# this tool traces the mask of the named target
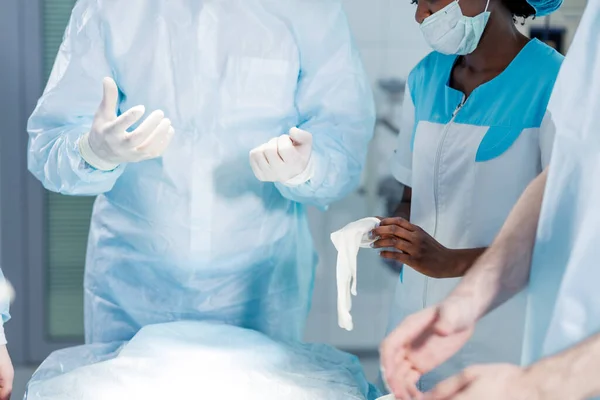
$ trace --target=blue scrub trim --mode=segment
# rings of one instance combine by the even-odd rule
[[[481,162],[493,159],[499,156],[509,149],[519,136],[524,129],[520,127],[507,127],[509,128],[492,126],[488,130],[481,142],[476,155],[476,162]]]
[[[475,161],[482,162],[498,157],[511,147],[524,129],[540,128],[562,61],[563,57],[553,49],[534,38],[529,42],[505,70],[494,79],[481,85],[473,91],[454,120],[457,124],[490,127],[480,145]],[[414,150],[414,141],[418,124],[423,121],[444,125],[450,122],[456,109],[463,99],[463,93],[450,87],[450,74],[458,56],[449,56],[434,52],[427,56],[411,73],[408,80],[415,107],[415,126],[410,148]]]

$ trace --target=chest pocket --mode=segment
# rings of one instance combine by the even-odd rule
[[[228,57],[226,64],[225,71],[221,85],[221,109],[230,112],[240,112],[244,114],[253,114],[255,118],[267,114],[275,115],[293,105],[298,73],[294,73],[291,63],[285,60],[275,59],[266,59],[254,57]]]
[[[493,126],[488,129],[480,144],[476,154],[476,162],[483,162],[491,160],[498,157],[508,150],[513,145],[520,135],[523,130],[523,127],[511,127]]]

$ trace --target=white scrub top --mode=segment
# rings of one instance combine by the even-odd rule
[[[545,112],[563,57],[541,42],[532,39],[500,76],[476,88],[465,102],[463,93],[449,87],[449,80],[456,57],[431,53],[410,73],[403,122],[397,150],[392,162],[394,176],[402,183],[412,188],[411,222],[421,227],[443,245],[451,249],[488,247],[499,231],[512,208],[526,187],[543,169],[550,159],[554,131]],[[494,362],[520,362],[524,322],[525,296],[521,295],[483,319],[470,342],[452,359],[422,379],[421,388],[426,391],[440,381],[475,363]],[[390,330],[407,316],[444,300],[460,279],[431,279],[410,268],[405,268],[403,281],[398,282],[390,323]]]
[[[549,107],[556,126],[556,141],[542,209],[531,273],[524,352],[524,363],[528,364],[573,346],[600,331],[600,130],[600,52],[598,46],[600,39],[600,0],[594,0],[589,2],[570,50],[559,76]]]

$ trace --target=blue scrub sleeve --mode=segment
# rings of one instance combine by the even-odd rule
[[[78,142],[83,135],[91,129],[94,115],[102,99],[102,78],[113,75],[105,53],[105,41],[102,34],[101,17],[96,0],[80,0],[75,6],[51,74],[45,90],[28,122],[29,143],[28,152],[28,169],[48,190],[71,195],[96,195],[109,191],[123,171],[124,165],[110,172],[96,170],[87,164],[79,154]]]
[[[277,183],[277,187],[283,196],[291,200],[323,208],[347,195],[358,186],[369,143],[374,131],[375,112],[372,92],[357,50],[354,44],[345,14],[339,1],[301,2],[302,8],[314,8],[297,13],[298,18],[292,22],[300,52],[301,67],[296,98],[296,105],[300,118],[299,128],[313,133],[313,157],[315,164],[315,173],[311,180],[300,186],[290,187]]]

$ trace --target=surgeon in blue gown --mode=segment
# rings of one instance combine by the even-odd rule
[[[85,274],[85,330],[87,343],[127,340],[147,324],[183,320],[211,320],[257,330],[278,339],[300,340],[310,306],[316,260],[306,217],[306,204],[323,208],[352,191],[358,182],[375,121],[372,95],[339,0],[261,0],[80,0],[76,4],[48,84],[28,124],[30,171],[51,191],[71,195],[96,196],[90,231]]]

